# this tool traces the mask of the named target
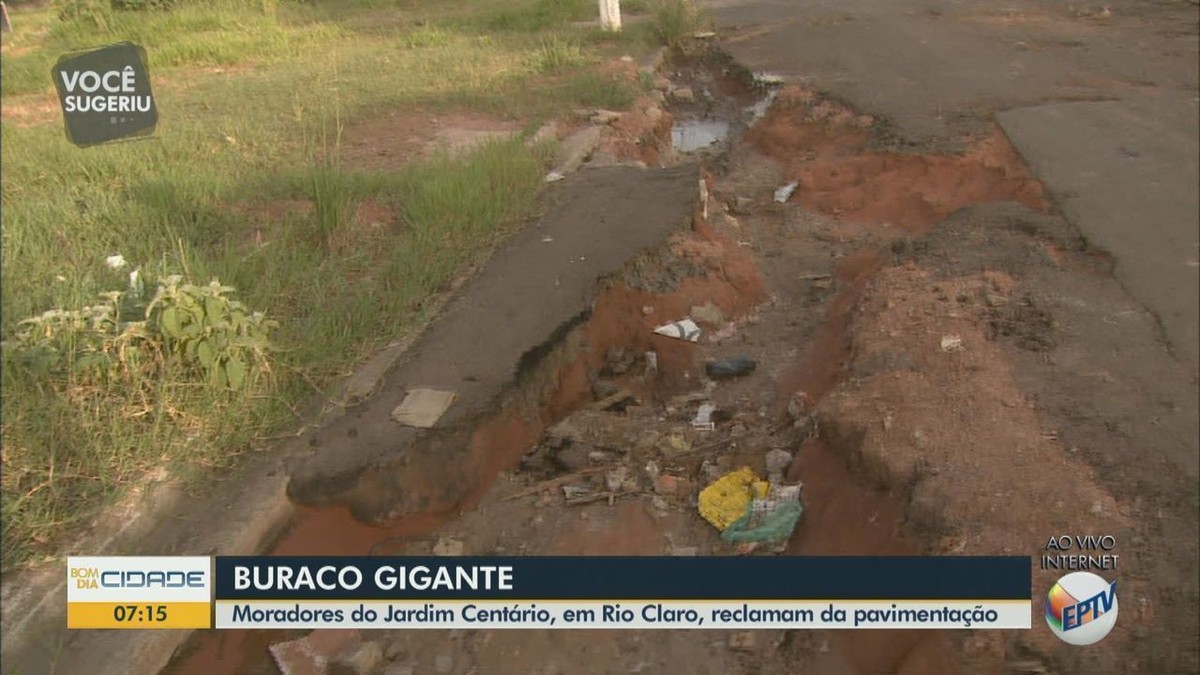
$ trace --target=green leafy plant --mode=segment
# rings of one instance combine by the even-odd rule
[[[162,281],[147,310],[148,323],[152,332],[161,336],[167,353],[202,371],[209,382],[220,388],[242,390],[253,376],[269,368],[267,353],[271,348],[270,332],[279,325],[261,312],[251,312],[241,303],[228,297],[234,288],[222,285],[216,279],[206,286],[186,285],[178,274]]]
[[[154,378],[170,360],[220,389],[240,390],[270,368],[271,331],[279,325],[260,312],[249,312],[241,303],[228,297],[233,290],[215,280],[206,286],[184,284],[178,275],[163,280],[145,310],[145,321],[121,321],[122,312],[138,304],[135,291],[101,293],[104,303],[75,310],[51,310],[21,322],[12,340],[4,344],[5,359],[12,365],[22,367],[39,379],[48,379],[71,386],[88,385],[136,384]]]
[[[111,292],[101,296],[107,302],[73,311],[56,309],[47,311],[38,316],[21,321],[13,341],[5,344],[6,355],[11,355],[15,363],[27,368],[38,377],[68,377],[86,382],[106,379],[119,360],[119,356],[127,345],[143,337],[137,330],[130,331],[118,322],[123,293]]]

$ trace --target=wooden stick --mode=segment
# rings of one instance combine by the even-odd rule
[[[537,494],[546,489],[554,488],[578,478],[604,471],[604,467],[590,467],[565,475],[543,481],[534,486],[517,492],[504,498],[503,501],[509,501]]]

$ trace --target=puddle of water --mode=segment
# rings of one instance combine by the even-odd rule
[[[684,120],[676,122],[672,129],[672,142],[675,149],[681,152],[692,152],[707,148],[725,139],[729,133],[730,125],[728,121],[716,119],[706,120]]]

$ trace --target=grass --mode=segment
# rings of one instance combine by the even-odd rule
[[[647,44],[650,28],[609,35],[572,23],[595,18],[592,0],[452,0],[436,3],[370,1],[250,3],[221,0],[183,4],[169,12],[108,12],[101,27],[85,18],[62,23],[47,9],[10,9],[16,33],[4,38],[0,159],[4,165],[0,332],[9,341],[23,318],[54,308],[74,309],[96,303],[97,293],[124,288],[132,266],[152,285],[161,275],[180,274],[201,285],[214,278],[236,289],[235,299],[280,321],[272,377],[237,395],[203,386],[173,364],[159,364],[134,386],[36,374],[7,361],[2,371],[2,569],[57,554],[66,538],[155,469],[200,477],[298,424],[300,404],[380,346],[421,325],[434,309],[428,300],[534,211],[546,163],[545,148],[528,148],[519,138],[490,144],[465,157],[438,156],[391,172],[350,165],[337,155],[344,128],[397,109],[436,112],[465,107],[522,120],[532,129],[539,120],[582,106],[621,108],[633,100],[639,85],[606,75],[592,66]],[[129,39],[146,46],[161,117],[153,138],[80,150],[66,142],[58,114],[41,119],[17,113],[51,95],[50,66],[66,51]],[[391,215],[383,228],[368,228],[354,217],[364,204]],[[131,268],[110,270],[104,259],[121,254]],[[273,212],[282,203],[308,207]]]

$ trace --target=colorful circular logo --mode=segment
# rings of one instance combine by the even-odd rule
[[[1118,605],[1116,593],[1116,582],[1108,582],[1098,575],[1088,572],[1075,572],[1061,577],[1048,592],[1045,605],[1046,620],[1053,633],[1066,643],[1082,646],[1094,644],[1108,635],[1114,627],[1118,613]]]

